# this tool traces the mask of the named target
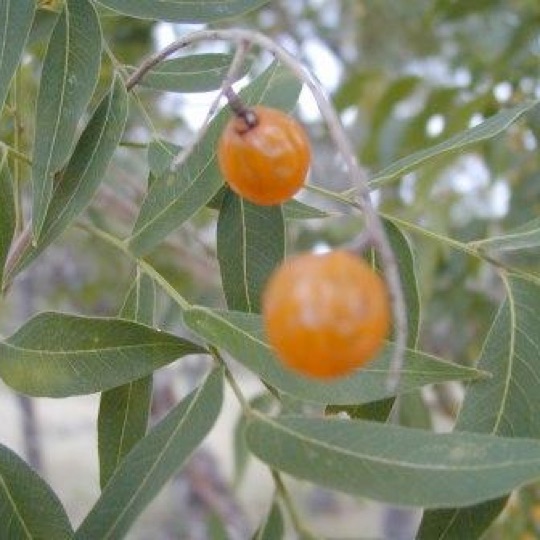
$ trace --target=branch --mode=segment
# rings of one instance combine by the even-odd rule
[[[189,45],[203,41],[221,40],[230,41],[240,44],[245,43],[255,44],[273,53],[300,80],[309,88],[328,127],[332,139],[344,159],[353,187],[357,188],[358,197],[357,202],[365,217],[367,229],[371,236],[373,243],[379,252],[391,299],[395,331],[395,346],[388,381],[389,390],[395,390],[398,385],[406,344],[408,330],[407,326],[406,307],[396,259],[385,233],[382,220],[375,209],[371,200],[367,177],[357,162],[354,151],[337,113],[321,86],[312,73],[306,70],[298,60],[270,38],[258,32],[241,29],[226,29],[224,30],[205,30],[192,33],[172,43],[161,51],[147,59],[131,76],[126,83],[128,89],[132,89],[145,75],[151,69],[169,56]]]

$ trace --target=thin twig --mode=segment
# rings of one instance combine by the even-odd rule
[[[133,72],[126,84],[128,89],[132,89],[144,76],[148,71],[172,54],[189,45],[205,40],[224,40],[239,43],[245,42],[257,45],[271,52],[285,65],[289,68],[298,79],[305,83],[313,95],[322,116],[328,126],[333,142],[340,151],[348,170],[353,187],[357,188],[358,197],[357,201],[365,217],[366,227],[370,232],[374,244],[378,250],[383,264],[384,273],[389,289],[392,306],[395,330],[395,346],[388,379],[388,386],[391,391],[395,391],[398,385],[406,345],[408,328],[405,302],[396,258],[386,236],[382,220],[375,209],[371,200],[367,176],[358,164],[353,149],[336,111],[321,86],[312,73],[308,72],[296,58],[271,39],[258,32],[241,29],[227,29],[223,30],[204,30],[192,33],[172,43],[161,51],[145,60],[138,69]]]
[[[175,171],[179,169],[194,149],[200,142],[206,133],[211,121],[217,110],[222,97],[230,88],[232,84],[236,79],[244,61],[245,56],[249,49],[249,44],[243,40],[238,46],[235,53],[226,76],[216,97],[212,103],[205,118],[196,135],[189,145],[183,148],[173,160],[171,164],[171,171]]]

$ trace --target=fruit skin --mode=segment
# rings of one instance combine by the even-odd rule
[[[341,249],[324,254],[302,254],[288,259],[271,275],[263,294],[263,321],[268,340],[280,360],[287,366],[305,375],[318,378],[330,378],[349,374],[372,359],[382,347],[390,327],[391,313],[387,288],[383,279],[362,259]]]
[[[217,153],[219,166],[226,181],[234,192],[251,202],[260,205],[276,205],[291,199],[298,190],[303,186],[310,162],[311,154],[309,139],[302,126],[287,114],[279,110],[262,106],[256,106],[249,110],[255,114],[257,121],[255,126],[249,127],[243,117],[235,116],[228,122],[220,138]]]

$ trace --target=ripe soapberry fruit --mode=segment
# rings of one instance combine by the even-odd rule
[[[373,358],[381,348],[389,330],[390,322],[390,308],[386,282],[362,259],[341,249],[324,254],[302,254],[288,259],[271,275],[263,295],[263,320],[268,341],[283,364],[305,375],[320,378],[328,378],[349,374]]]
[[[309,166],[311,156],[309,140],[304,130],[296,120],[279,110],[262,106],[256,106],[248,110],[249,116],[255,120],[250,126],[245,115],[235,115],[227,124],[220,138],[217,153],[220,170],[231,189],[242,197],[253,203],[260,205],[276,205],[291,199],[298,190],[303,186]]]

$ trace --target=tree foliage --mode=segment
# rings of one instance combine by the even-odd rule
[[[224,383],[230,385],[243,406],[234,439],[239,479],[249,454],[258,457],[273,472],[277,493],[253,538],[277,538],[289,522],[306,535],[280,477],[282,473],[325,487],[382,502],[425,509],[417,538],[480,538],[502,511],[511,492],[540,478],[539,258],[540,230],[536,203],[539,192],[540,83],[537,75],[540,5],[534,0],[328,2],[243,0],[217,2],[98,0],[0,0],[0,325],[5,338],[0,341],[0,377],[7,386],[26,395],[56,398],[101,393],[98,426],[101,494],[76,531],[54,490],[10,448],[0,444],[0,538],[120,538],[135,526],[139,515],[203,442],[221,413]],[[261,292],[270,272],[289,252],[345,244],[361,234],[365,224],[356,204],[358,187],[350,185],[326,126],[318,114],[306,113],[302,82],[287,65],[252,48],[233,77],[242,81],[240,97],[247,106],[262,103],[297,115],[299,99],[314,150],[310,184],[296,201],[264,208],[245,202],[225,187],[216,160],[217,141],[231,113],[225,105],[193,130],[188,97],[223,89],[239,44],[232,39],[216,51],[212,37],[155,64],[136,80],[137,68],[154,49],[153,35],[169,21],[184,39],[190,22],[221,29],[250,26],[288,47],[329,89],[331,103],[346,126],[395,256],[405,299],[409,332],[399,387],[387,385],[394,343],[392,338],[375,361],[351,376],[331,382],[308,380],[283,368],[266,341],[259,314]],[[148,428],[154,373],[191,355],[209,359],[213,365],[166,415]],[[18,295],[30,271],[46,276],[45,312],[20,318]],[[95,286],[60,287],[52,260],[68,250],[94,278]],[[264,393],[248,400],[228,357],[232,357],[263,383]],[[340,75],[331,81],[313,48],[324,51]],[[464,388],[464,400],[445,401],[451,380]],[[429,428],[443,418],[454,426],[452,433],[438,434]],[[436,404],[426,405],[426,389]],[[374,252],[374,264],[384,264]]]

